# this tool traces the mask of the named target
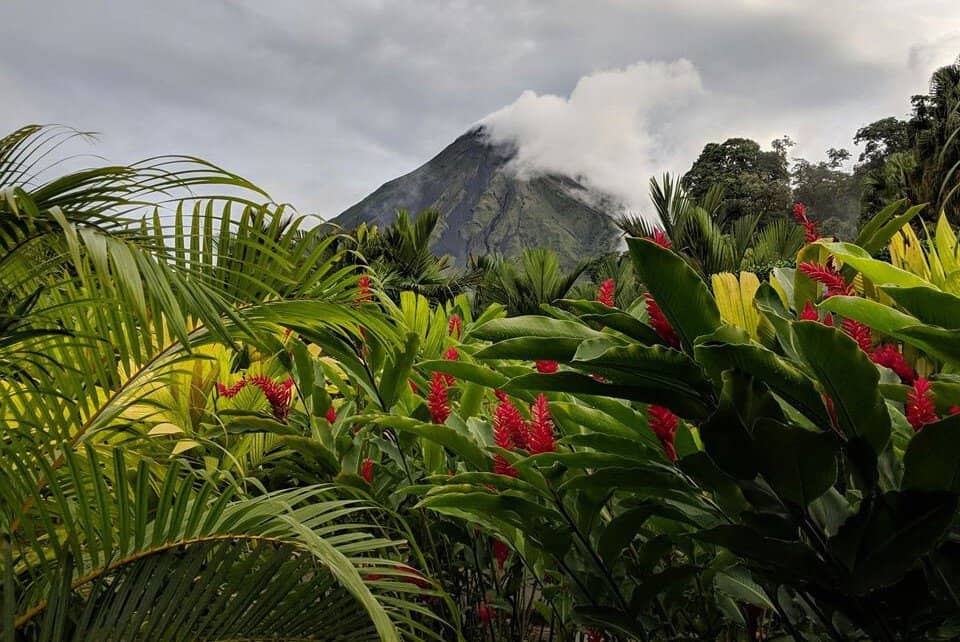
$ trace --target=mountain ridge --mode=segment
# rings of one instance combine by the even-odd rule
[[[385,183],[361,200],[330,221],[351,230],[361,223],[387,225],[393,221],[398,208],[414,213],[430,208],[439,209],[441,216],[441,230],[433,245],[436,252],[450,255],[461,265],[471,255],[494,253],[509,257],[518,255],[525,247],[545,246],[555,250],[565,266],[612,251],[619,244],[619,230],[612,219],[600,208],[605,204],[615,204],[613,197],[592,190],[574,178],[557,174],[545,174],[521,178],[509,167],[517,151],[511,144],[492,144],[483,127],[474,127],[459,137],[427,162],[410,172]]]

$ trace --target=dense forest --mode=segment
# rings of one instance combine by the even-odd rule
[[[523,640],[596,642],[621,640],[950,640],[960,638],[960,217],[960,61],[933,74],[929,94],[913,97],[910,117],[880,119],[855,132],[862,154],[830,149],[827,161],[790,160],[786,137],[766,151],[747,138],[707,144],[688,172],[650,181],[650,211],[618,219],[626,249],[565,267],[550,248],[526,248],[518,257],[474,256],[463,266],[433,251],[442,212],[399,213],[390,225],[313,226],[249,181],[195,157],[170,157],[56,173],[81,133],[64,127],[26,126],[0,140],[0,495],[2,540],[0,634],[4,640]]]

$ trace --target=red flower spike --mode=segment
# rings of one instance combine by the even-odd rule
[[[511,450],[515,448],[528,449],[529,428],[517,408],[508,400],[501,400],[494,413],[493,423],[495,439],[498,432],[504,435],[497,443],[498,446]],[[509,443],[505,440],[509,436]],[[508,443],[510,445],[502,445]]]
[[[232,386],[228,388],[222,383],[218,383],[218,390],[221,396],[228,398],[233,398],[242,388],[246,386],[247,382],[246,378],[243,378]]]
[[[801,203],[796,203],[793,209],[794,217],[797,223],[803,226],[805,239],[807,243],[811,243],[820,238],[818,230],[819,222],[811,219],[807,216],[805,205]]]
[[[615,303],[614,299],[615,285],[614,279],[607,279],[599,285],[596,295],[596,300],[607,307],[614,307]]]
[[[510,463],[502,455],[497,454],[494,459],[494,470],[495,474],[513,477],[517,477],[518,473]]]
[[[499,401],[504,402],[508,401],[508,397],[506,393],[501,390],[495,388],[494,393],[495,395]]]
[[[536,369],[539,373],[546,374],[552,374],[557,372],[559,366],[558,362],[550,360],[539,360],[535,362]]]
[[[841,327],[844,332],[854,340],[863,351],[869,355],[872,349],[872,341],[873,341],[871,329],[866,325],[860,322],[848,318],[843,320]]]
[[[448,336],[455,336],[455,338],[459,340],[461,336],[461,330],[462,320],[458,315],[454,314],[450,316],[448,324]]]
[[[676,461],[677,455],[674,442],[675,438],[675,433],[679,423],[679,419],[673,412],[666,408],[661,406],[651,404],[647,408],[648,421],[651,429],[660,441],[668,458],[672,461]]]
[[[430,390],[428,396],[428,407],[431,417],[431,421],[436,424],[444,424],[450,414],[450,409],[446,382],[443,374],[438,372],[434,372],[432,378]]]
[[[232,398],[247,385],[253,385],[261,390],[269,403],[274,417],[279,421],[285,422],[290,412],[291,394],[293,383],[292,379],[288,378],[281,384],[274,381],[264,375],[256,375],[251,377],[245,377],[229,388],[220,383],[217,388],[221,395],[227,398]]]
[[[664,342],[670,346],[679,349],[680,345],[679,338],[653,297],[649,292],[645,292],[646,308],[651,325]]]
[[[832,315],[833,314],[829,312],[824,316],[823,323],[823,324],[829,327],[833,327],[834,325],[834,320]]]
[[[808,299],[805,304],[803,309],[799,317],[800,320],[815,321],[820,321],[819,315],[816,309],[813,305],[811,301]]]
[[[372,484],[373,478],[373,462],[370,458],[366,458],[362,465],[362,476],[367,484]]]
[[[518,419],[524,432],[520,434],[525,436],[526,428],[516,409],[508,401],[504,400],[498,406],[493,423],[494,442],[499,447],[512,452],[516,446],[515,435],[520,431],[512,423]],[[502,454],[497,454],[494,459],[494,473],[517,478],[517,472]],[[516,419],[512,418],[516,412]]]
[[[663,248],[668,249],[672,248],[672,242],[668,239],[664,230],[656,226],[652,231],[652,235],[647,238]]]
[[[332,424],[336,421],[337,417],[336,410],[332,404],[328,409],[325,414],[325,418],[328,422]]]
[[[912,390],[908,391],[905,407],[906,418],[916,433],[926,425],[939,420],[935,407],[930,382],[922,376],[915,379]]]
[[[841,295],[851,296],[854,292],[852,287],[847,285],[843,277],[835,267],[831,266],[826,266],[811,262],[806,262],[798,264],[798,269],[809,278],[822,284],[825,286],[824,298],[829,298],[830,296]]]
[[[554,427],[547,400],[544,394],[540,393],[530,410],[531,417],[528,449],[532,455],[556,451],[554,440],[553,427]]]
[[[902,383],[912,385],[916,376],[913,370],[907,363],[900,351],[893,344],[881,344],[871,353],[871,358],[873,362],[890,369],[899,376]]]
[[[499,540],[493,540],[493,552],[499,569],[502,570],[509,553],[509,549],[506,544]]]
[[[372,300],[372,291],[370,285],[370,277],[366,274],[361,274],[357,280],[357,284],[359,288],[359,293],[355,300],[355,305],[359,306],[361,304]]]

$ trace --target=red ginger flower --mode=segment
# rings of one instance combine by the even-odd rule
[[[870,327],[860,322],[848,318],[843,320],[841,327],[844,332],[854,340],[863,351],[869,355],[872,349],[872,343],[873,339]]]
[[[540,392],[530,411],[531,416],[528,449],[532,455],[556,451],[554,440],[553,429],[553,422],[550,412],[548,402],[544,394]]]
[[[881,344],[871,353],[871,358],[873,362],[890,369],[899,376],[902,383],[907,384],[913,384],[916,375],[913,370],[907,363],[900,351],[893,344]]]
[[[809,262],[805,262],[798,265],[798,269],[811,279],[823,284],[825,288],[824,298],[837,295],[844,295],[848,296],[853,295],[853,288],[846,283],[843,277],[834,266],[825,266],[817,263]]]
[[[493,542],[493,550],[495,559],[500,570],[502,570],[509,553],[509,549],[506,544],[496,538]]]
[[[651,404],[647,408],[648,421],[651,429],[661,442],[668,458],[672,461],[676,461],[677,455],[674,443],[675,437],[675,433],[679,423],[679,419],[673,412],[666,408],[658,405]]]
[[[646,308],[650,322],[650,324],[665,343],[674,348],[680,348],[680,343],[679,338],[653,297],[649,292],[645,292]]]
[[[803,309],[799,317],[800,320],[815,321],[820,321],[819,315],[816,309],[813,305],[811,301],[808,299],[805,304]]]
[[[823,325],[830,327],[834,326],[832,314],[829,312],[824,316],[822,321],[820,319],[818,311],[808,299],[799,317],[800,320],[813,321],[821,322]]]
[[[328,409],[325,414],[325,418],[328,422],[332,424],[336,421],[337,417],[336,410],[332,404]]]
[[[368,274],[363,274],[358,277],[357,284],[359,288],[359,293],[355,300],[355,304],[358,306],[363,303],[368,302],[372,300],[372,291],[370,285],[370,278]]]
[[[668,239],[664,230],[656,226],[652,231],[652,235],[647,238],[663,248],[668,249],[672,248],[672,242]]]
[[[292,384],[292,379],[288,377],[283,383],[276,382],[264,375],[256,375],[249,377],[245,377],[229,388],[225,387],[222,383],[218,383],[218,390],[223,397],[232,398],[247,385],[252,385],[260,389],[270,404],[273,417],[279,421],[286,421],[290,411]]]
[[[930,382],[922,376],[915,379],[912,390],[908,391],[905,407],[906,411],[906,417],[916,433],[926,425],[940,420],[936,413]]]
[[[526,427],[515,408],[504,398],[497,408],[493,423],[494,442],[497,446],[506,450],[511,451],[516,447],[515,434],[523,434],[525,439]],[[517,478],[517,472],[502,454],[496,454],[494,460],[494,473]],[[524,433],[520,432],[514,422],[518,419]],[[516,413],[516,418],[513,418],[513,413]]]
[[[366,483],[371,484],[373,480],[373,462],[370,458],[366,458],[362,465],[362,476]]]
[[[811,243],[820,238],[818,229],[819,222],[809,219],[806,213],[805,205],[801,203],[796,203],[793,208],[794,217],[797,223],[803,226],[805,231],[804,235],[807,243]]]
[[[540,373],[545,374],[552,374],[557,372],[559,364],[555,361],[551,360],[537,360],[535,363],[536,370]]]
[[[508,450],[515,448],[528,449],[529,428],[518,410],[507,398],[500,400],[495,410],[493,422],[495,438],[499,432],[506,436],[501,440],[510,445],[503,445],[498,440],[497,445]],[[505,441],[508,437],[509,442]]]
[[[615,303],[614,298],[615,286],[615,282],[613,278],[603,281],[598,288],[596,294],[596,300],[607,307],[614,307]]]
[[[442,424],[446,421],[450,414],[450,410],[449,401],[447,393],[447,385],[443,374],[438,372],[434,372],[432,378],[431,385],[427,400],[432,423]]]
[[[454,314],[449,317],[448,328],[448,336],[455,336],[459,340],[461,336],[461,330],[462,320],[458,315]]]

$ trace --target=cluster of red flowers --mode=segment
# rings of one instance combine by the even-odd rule
[[[596,300],[600,303],[608,307],[614,307],[615,303],[614,299],[615,287],[615,283],[614,279],[607,279],[600,284],[596,293]]]
[[[666,344],[674,348],[680,348],[680,343],[679,338],[653,297],[649,292],[644,292],[647,313],[652,327]]]
[[[931,384],[925,377],[920,376],[915,379],[912,389],[908,391],[905,406],[906,418],[915,431],[921,430],[925,425],[938,421]]]
[[[871,329],[867,325],[849,318],[845,318],[841,324],[842,330],[855,341],[862,350],[869,355],[872,353],[872,345],[873,339]]]
[[[367,484],[371,484],[373,480],[373,461],[369,458],[365,458],[365,459],[362,465],[362,476]]]
[[[897,348],[890,344],[881,344],[874,348],[872,332],[869,326],[852,319],[844,319],[841,326],[844,332],[854,340],[873,362],[893,370],[900,378],[903,383],[910,384],[914,382],[915,374]],[[826,266],[814,263],[802,263],[797,267],[809,277],[825,286],[824,299],[833,296],[855,296],[854,288],[846,283],[831,256]],[[819,316],[812,303],[808,299],[799,319],[819,321]],[[823,320],[824,325],[833,326],[832,314],[827,313]]]
[[[448,336],[455,336],[455,338],[459,340],[461,338],[462,324],[462,320],[458,315],[454,314],[450,316],[448,324]]]
[[[805,205],[801,203],[796,203],[793,208],[794,217],[797,223],[803,226],[805,239],[808,244],[821,238],[818,231],[819,222],[810,219],[807,215]]]
[[[805,305],[799,316],[800,320],[821,322],[821,320],[818,312],[809,299]],[[830,327],[834,326],[832,314],[828,311],[822,320],[823,324]]]
[[[273,416],[279,421],[286,421],[290,411],[293,380],[288,377],[283,383],[276,382],[264,375],[249,376],[245,376],[232,386],[228,388],[223,383],[218,383],[218,390],[221,395],[227,398],[232,398],[242,389],[248,385],[252,385],[260,389],[270,404]]]
[[[432,423],[441,424],[445,423],[451,412],[447,390],[448,386],[444,374],[435,371],[432,376],[431,385],[428,395],[428,407]]]
[[[536,370],[542,374],[553,374],[557,372],[559,367],[558,362],[551,360],[539,360],[535,362]]]
[[[358,279],[357,284],[359,288],[359,293],[355,300],[355,304],[358,306],[363,303],[368,302],[372,300],[372,292],[370,284],[370,277],[366,274],[361,274]]]
[[[672,461],[676,461],[677,457],[677,453],[675,447],[675,433],[679,423],[679,418],[670,410],[662,406],[650,404],[647,408],[648,421],[651,429],[660,441],[668,458]]]
[[[854,295],[854,291],[852,287],[847,284],[834,263],[831,259],[826,266],[812,262],[806,262],[798,264],[798,269],[811,279],[825,285],[825,292],[823,298],[828,298],[832,296],[850,296]]]
[[[510,401],[506,394],[498,390],[496,394],[499,401],[494,413],[493,423],[494,441],[497,446],[509,451],[517,449],[526,450],[532,454],[555,452],[554,425],[546,397],[541,392],[530,408],[530,421],[526,422],[518,410]],[[516,477],[516,469],[499,453],[494,460],[495,473]]]
[[[336,421],[337,417],[336,410],[332,404],[328,409],[325,414],[325,418],[328,422],[332,424]]]
[[[665,231],[659,227],[655,227],[652,231],[652,235],[647,238],[665,249],[671,249],[672,243],[667,237]]]
[[[915,378],[915,374],[913,370],[906,362],[901,352],[893,344],[880,344],[875,348],[870,356],[873,362],[890,369],[899,376],[902,382],[906,384],[912,384]]]

